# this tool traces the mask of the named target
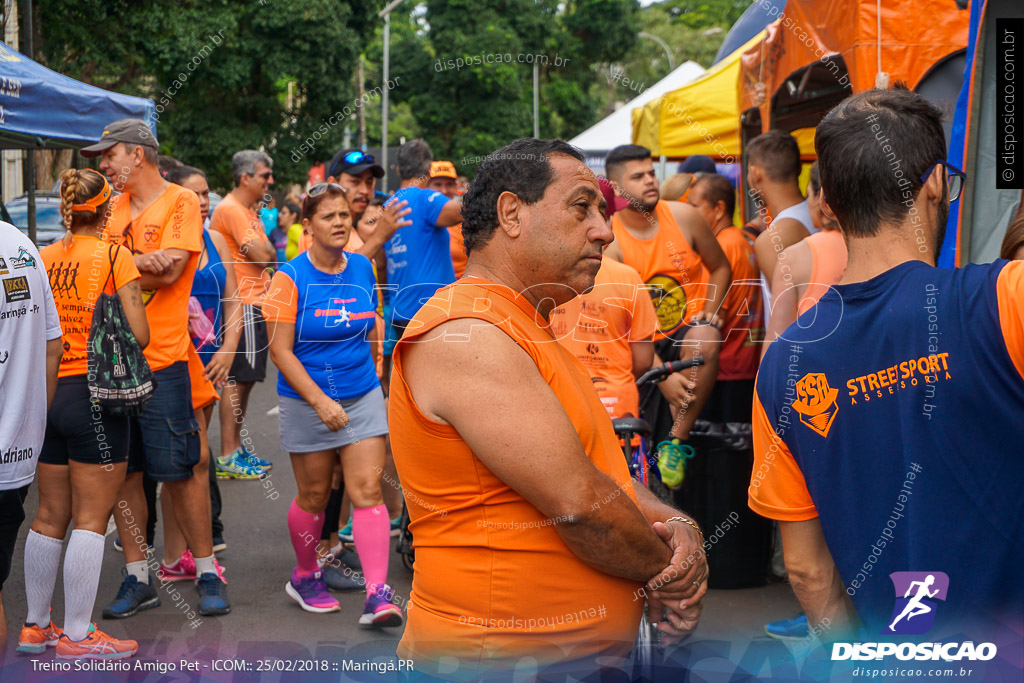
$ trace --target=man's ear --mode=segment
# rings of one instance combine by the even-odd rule
[[[944,194],[944,186],[946,183],[946,172],[945,167],[941,164],[936,164],[933,168],[931,173],[923,185],[921,191],[918,196],[932,202],[937,203],[942,201]]]
[[[829,204],[828,203],[823,191],[819,193],[819,207],[823,215],[830,220],[835,222],[838,224],[839,222]]]
[[[499,227],[510,237],[518,237],[521,231],[522,211],[522,204],[519,198],[513,192],[505,191],[499,197],[497,201],[497,215]]]
[[[748,185],[753,188],[759,185],[763,178],[763,170],[756,164],[752,163],[748,163],[746,176]]]

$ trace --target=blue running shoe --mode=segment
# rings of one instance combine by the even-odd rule
[[[272,469],[273,465],[271,461],[264,459],[258,457],[247,449],[243,444],[241,450],[242,458],[255,468],[260,468],[266,471]]]
[[[379,584],[375,592],[368,596],[364,604],[363,612],[359,620],[359,625],[382,627],[396,627],[401,625],[403,621],[400,608],[392,603],[394,592],[387,584]]]
[[[205,571],[197,580],[196,585],[200,596],[198,612],[204,616],[213,616],[226,614],[230,612],[230,605],[226,593],[226,586],[222,579],[215,573]]]
[[[264,470],[251,464],[241,449],[236,449],[226,460],[219,457],[215,459],[216,474],[216,478],[221,479],[230,479],[253,480],[258,479],[264,474]]]
[[[806,639],[808,637],[809,629],[807,617],[805,613],[801,613],[795,617],[766,624],[764,628],[767,635],[777,640],[790,641],[797,641]]]
[[[394,519],[390,520],[390,537],[398,537],[401,533],[401,525],[402,519],[401,515]]]
[[[104,619],[115,618],[126,618],[135,614],[139,611],[156,607],[160,605],[160,599],[150,577],[147,583],[142,583],[134,576],[128,573],[127,569],[122,568],[123,581],[114,600],[104,608],[102,615]]]
[[[338,531],[339,540],[349,543],[353,543],[353,537],[352,533],[353,525],[353,519],[350,517],[346,525]]]

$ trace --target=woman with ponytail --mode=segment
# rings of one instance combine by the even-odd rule
[[[55,646],[58,660],[131,657],[139,649],[135,641],[115,639],[90,626],[101,567],[106,527],[125,477],[129,439],[129,417],[109,414],[91,399],[88,383],[89,367],[87,348],[93,310],[101,292],[118,295],[136,341],[145,348],[150,335],[139,283],[140,274],[128,249],[107,241],[106,229],[111,188],[106,178],[97,171],[69,169],[61,174],[61,212],[66,232],[64,238],[39,252],[47,271],[64,331],[64,350],[38,465],[39,508],[25,545],[25,571],[28,612],[17,650],[40,654],[49,646]],[[60,629],[50,621],[50,607],[63,541],[72,518],[74,522],[64,561],[65,628]]]

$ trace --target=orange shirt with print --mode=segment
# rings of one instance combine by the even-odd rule
[[[60,362],[58,378],[87,374],[87,342],[91,327],[93,310],[101,292],[112,294],[125,285],[141,277],[129,249],[90,236],[76,236],[68,249],[60,240],[42,249],[40,256],[48,272],[50,284],[63,331],[64,353]]]
[[[428,419],[417,407],[403,374],[404,350],[422,334],[449,320],[471,317],[500,328],[529,355],[567,413],[589,460],[636,503],[630,475],[609,419],[599,418],[604,410],[587,373],[572,354],[555,341],[549,330],[538,325],[539,314],[526,299],[505,286],[477,278],[464,278],[440,290],[419,310],[394,352],[389,412],[393,452],[408,504],[416,547],[416,564],[406,629],[397,649],[400,657],[428,662],[444,654],[492,663],[530,653],[539,658],[578,658],[605,652],[622,655],[632,648],[644,601],[632,598],[640,583],[600,572],[583,562],[568,548],[549,519],[497,476],[476,456],[453,426]],[[555,457],[538,444],[537,458]],[[527,630],[526,617],[538,620]]]
[[[740,229],[730,225],[716,233],[716,237],[732,269],[733,279],[729,290],[723,300],[721,313],[723,342],[720,351],[718,381],[752,380],[756,375],[765,334],[759,269],[755,265],[753,247]]]
[[[111,215],[108,222],[110,235],[122,235],[122,244],[136,254],[144,254],[159,250],[180,249],[191,253],[182,275],[173,284],[154,290],[143,290],[143,299],[150,328],[150,342],[143,352],[152,370],[158,371],[180,361],[187,361],[187,348],[190,343],[188,328],[188,304],[193,280],[203,243],[202,224],[197,195],[193,191],[170,183],[162,194],[133,219],[131,213],[129,193],[123,193],[111,199]]]
[[[654,303],[659,323],[656,339],[661,339],[679,330],[693,315],[702,310],[707,301],[707,286],[709,274],[699,256],[682,234],[667,202],[659,201],[655,210],[659,229],[654,237],[643,239],[635,238],[615,214],[612,219],[613,232],[623,254],[623,262],[638,271]]]
[[[468,261],[464,246],[464,240],[462,232],[462,222],[448,228],[450,235],[450,251],[456,278],[461,278],[465,271]]]
[[[270,278],[264,266],[250,261],[246,255],[241,252],[241,246],[251,241],[255,241],[269,243],[263,224],[253,210],[242,205],[230,192],[215,209],[209,228],[219,231],[225,237],[231,253],[238,285],[238,296],[243,304],[259,305],[265,297]],[[302,237],[299,242],[300,253],[304,251]]]
[[[566,349],[577,358],[589,374],[602,403],[612,419],[627,416],[639,417],[639,398],[634,376],[631,343],[652,338],[658,323],[654,307],[639,275],[633,268],[609,258],[604,258],[592,290],[554,309],[549,316],[551,332]]]

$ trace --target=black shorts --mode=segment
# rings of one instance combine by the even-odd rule
[[[13,489],[0,490],[0,592],[10,572],[16,543],[21,525],[25,518],[23,505],[28,493],[29,484],[19,488]]]
[[[166,368],[153,372],[158,384],[152,397],[146,404],[141,415],[130,418],[129,458],[127,472],[145,472],[153,481],[181,481],[193,477],[192,469],[200,460],[200,446],[199,425],[192,407],[190,378],[186,361],[179,361]]]
[[[269,342],[266,323],[258,306],[244,303],[243,308],[241,336],[229,374],[229,379],[235,382],[242,383],[262,382],[266,376],[267,361],[269,353]]]
[[[91,400],[86,374],[59,378],[51,406],[47,414],[44,442],[40,453],[39,462],[56,465],[68,465],[69,460],[89,464],[106,465],[127,461],[129,446],[129,417],[102,411],[101,407]]]

